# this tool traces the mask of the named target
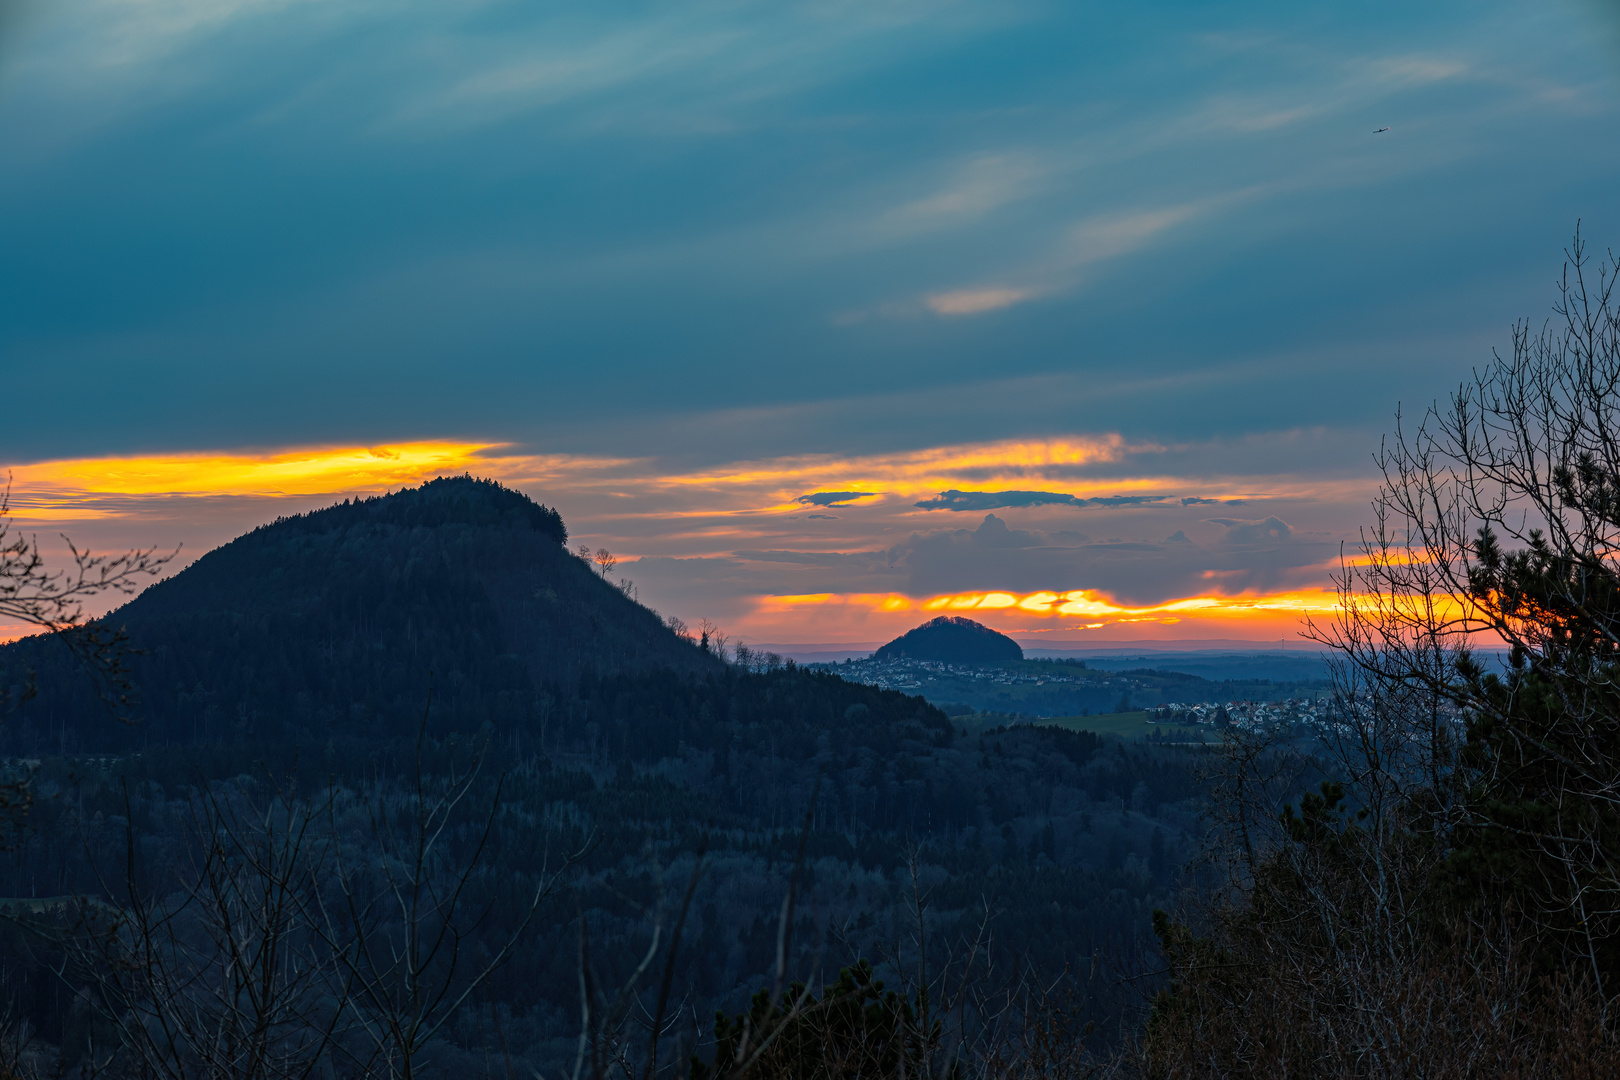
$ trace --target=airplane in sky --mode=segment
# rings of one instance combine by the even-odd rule
[[[1389,131],[1391,129],[1387,126],[1374,130],[1373,133],[1380,133]]]

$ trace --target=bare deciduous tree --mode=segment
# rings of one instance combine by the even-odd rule
[[[0,494],[0,618],[48,633],[65,646],[110,712],[124,720],[133,689],[126,661],[130,650],[126,635],[86,617],[85,605],[99,595],[133,595],[147,579],[157,576],[179,551],[160,555],[155,548],[131,550],[114,556],[98,556],[80,549],[64,536],[73,565],[68,569],[50,569],[35,537],[17,532],[11,520],[11,490],[9,480],[4,494]],[[0,830],[9,830],[25,817],[32,802],[32,788],[26,777],[0,781]],[[27,699],[37,691],[33,671],[24,672],[20,698]],[[9,680],[0,679],[0,711],[11,705]]]
[[[1556,319],[1535,333],[1526,322],[1514,325],[1511,354],[1495,357],[1409,430],[1402,422],[1379,456],[1384,482],[1374,506],[1375,522],[1338,578],[1342,615],[1312,632],[1341,655],[1341,696],[1352,716],[1369,714],[1388,730],[1380,746],[1403,742],[1404,768],[1370,745],[1371,756],[1396,803],[1421,786],[1437,818],[1459,844],[1487,844],[1513,863],[1511,889],[1540,934],[1576,941],[1602,991],[1619,961],[1612,945],[1620,936],[1620,495],[1620,260],[1593,260],[1577,232],[1559,286]],[[1488,653],[1504,649],[1509,667],[1497,672]]]
[[[163,570],[179,552],[159,554],[156,548],[138,549],[111,556],[99,556],[78,548],[64,535],[72,566],[53,570],[47,564],[36,537],[15,531],[11,518],[10,484],[0,499],[0,617],[51,634],[71,651],[95,682],[105,700],[120,707],[127,706],[131,687],[124,661],[128,644],[123,633],[98,624],[84,614],[86,603],[105,594],[130,595]]]
[[[326,886],[317,896],[319,931],[339,970],[354,1029],[363,1038],[339,1044],[363,1074],[412,1080],[421,1055],[470,998],[510,958],[536,914],[576,856],[564,855],[556,871],[543,862],[531,894],[519,899],[510,928],[475,950],[475,935],[489,922],[500,899],[490,854],[501,812],[504,775],[494,783],[486,812],[468,813],[487,747],[475,751],[466,765],[446,760],[435,776],[425,772],[427,713],[425,709],[417,744],[414,777],[403,803],[392,804],[383,796],[365,807],[371,847],[357,852],[337,851]],[[334,837],[340,835],[337,800],[331,801]]]
[[[726,645],[728,638],[713,621],[705,617],[699,620],[699,643],[702,648],[713,653],[722,659],[726,659]]]
[[[332,845],[316,833],[322,810],[279,790],[257,807],[232,784],[202,785],[189,799],[183,863],[142,873],[133,825],[125,825],[128,851],[124,887],[121,907],[80,900],[77,931],[66,938],[72,954],[70,978],[85,978],[95,991],[89,997],[119,1036],[116,1056],[102,1060],[101,1068],[175,1080],[201,1076],[269,1080],[305,1080],[331,1050],[346,1012],[341,973],[310,915]]]
[[[105,896],[125,895],[120,905],[81,899],[64,976],[74,988],[84,984],[118,1042],[94,1059],[98,1071],[176,1080],[218,1076],[248,1080],[307,1080],[316,1071],[363,1078],[411,1078],[424,1054],[469,1000],[511,956],[572,858],[552,870],[543,860],[530,892],[510,898],[513,873],[496,871],[492,847],[502,808],[502,778],[488,784],[488,808],[476,808],[483,750],[428,776],[425,714],[412,781],[404,794],[382,792],[370,801],[335,787],[313,802],[279,789],[257,804],[239,781],[202,785],[190,798],[184,861],[141,873],[134,825],[126,825],[127,866],[123,890],[101,886]],[[506,923],[491,929],[499,907]]]
[[[1383,475],[1371,525],[1338,572],[1339,614],[1306,632],[1334,650],[1335,704],[1311,762],[1296,747],[1229,732],[1216,820],[1226,849],[1238,853],[1223,894],[1179,924],[1158,918],[1172,981],[1149,1027],[1145,1064],[1148,1075],[1565,1076],[1610,1074],[1620,1068],[1620,1038],[1612,1013],[1620,934],[1620,308],[1616,295],[1620,260],[1592,261],[1578,233],[1567,257],[1555,319],[1538,332],[1516,323],[1510,356],[1496,356],[1410,427],[1402,416],[1377,458]],[[1305,774],[1289,762],[1316,768],[1330,779],[1278,815],[1283,790]]]

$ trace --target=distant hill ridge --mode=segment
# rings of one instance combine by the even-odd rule
[[[906,658],[936,662],[982,664],[1004,663],[1023,659],[1023,649],[1011,638],[979,623],[963,617],[943,616],[932,620],[883,645],[872,655],[875,660]]]
[[[143,652],[131,661],[140,696],[134,726],[119,734],[55,642],[31,638],[0,648],[0,675],[17,682],[28,668],[37,670],[40,693],[0,729],[8,746],[36,745],[45,729],[67,750],[78,732],[94,731],[97,744],[285,735],[385,735],[413,728],[433,685],[435,722],[450,726],[521,722],[543,714],[553,689],[566,693],[583,678],[667,669],[691,675],[724,670],[720,660],[670,631],[656,613],[635,603],[566,548],[567,531],[559,513],[495,482],[466,477],[443,478],[388,495],[342,503],[264,525],[208,553],[106,617]]]

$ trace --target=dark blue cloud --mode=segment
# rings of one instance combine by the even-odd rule
[[[869,493],[847,491],[843,492],[818,492],[800,496],[795,501],[803,504],[826,508],[839,508],[846,507],[856,500],[875,497],[877,493]]]
[[[854,567],[867,569],[880,564],[884,558],[884,552],[810,552],[783,550],[740,550],[732,553],[734,558],[752,562],[777,563],[834,568]]]
[[[969,492],[950,489],[930,499],[917,502],[913,505],[925,510],[942,509],[957,511],[982,511],[1002,508],[1031,507],[1047,505],[1080,505],[1080,500],[1069,494],[1034,491]]]
[[[904,575],[906,586],[916,595],[999,589],[1015,592],[1099,588],[1131,603],[1155,603],[1208,591],[1212,573],[1228,593],[1321,584],[1320,563],[1338,547],[1328,539],[1296,536],[1280,521],[1230,523],[1226,542],[1208,547],[1191,541],[1182,529],[1160,543],[1128,539],[1093,540],[1076,533],[1014,529],[991,513],[974,529],[951,529],[915,534],[887,551],[890,571]],[[874,581],[864,587],[874,590],[881,586]]]
[[[1261,520],[1244,520],[1224,518],[1214,519],[1207,519],[1210,523],[1223,526],[1228,529],[1226,538],[1228,542],[1236,544],[1250,544],[1279,543],[1288,540],[1292,534],[1292,528],[1274,515]]]
[[[1274,0],[1193,5],[846,5],[832,18],[817,4],[435,4],[141,4],[56,0],[7,30],[0,62],[0,351],[12,400],[48,400],[74,371],[73,423],[53,409],[14,409],[0,429],[0,455],[16,459],[102,452],[465,435],[570,451],[708,456],[896,448],[1114,428],[1167,444],[1319,423],[1381,427],[1397,397],[1427,401],[1482,357],[1514,316],[1543,314],[1561,242],[1582,215],[1598,244],[1620,242],[1620,104],[1611,57],[1578,8],[1448,0],[1419,6],[1383,0],[1328,10]]]
[[[954,511],[983,511],[996,509],[1064,505],[1079,507],[1118,507],[1168,505],[1172,503],[1171,497],[1158,495],[1121,495],[1080,498],[1071,494],[1037,491],[963,491],[952,489],[942,492],[933,498],[914,503],[916,507],[927,510],[942,509]],[[1216,500],[1180,499],[1180,505],[1186,505],[1190,502],[1212,502]]]

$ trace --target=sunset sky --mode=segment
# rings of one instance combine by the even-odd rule
[[[1284,639],[1331,604],[1328,574],[1369,513],[1375,452],[1398,407],[1419,410],[1508,340],[1512,321],[1549,314],[1564,247],[1577,221],[1597,247],[1620,246],[1620,5],[1611,0],[1517,2],[1100,4],[959,0],[578,4],[498,0],[0,0],[0,449],[17,526],[101,547],[184,544],[181,562],[278,515],[462,471],[497,478],[559,508],[577,542],[613,550],[644,604],[766,644],[879,642],[936,613],[967,613],[1030,644],[1080,648],[1090,640]]]

